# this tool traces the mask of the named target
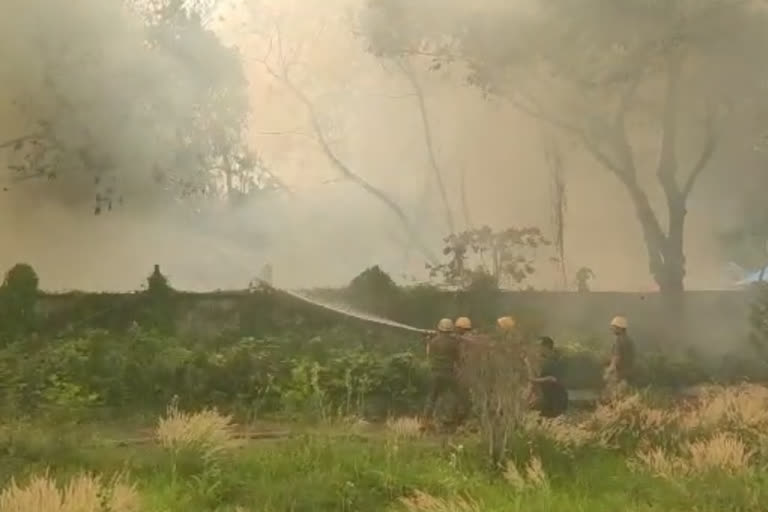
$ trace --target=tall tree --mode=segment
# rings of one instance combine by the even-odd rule
[[[544,151],[551,175],[551,208],[552,222],[554,233],[553,243],[557,254],[556,259],[561,274],[563,290],[568,288],[568,281],[565,240],[567,201],[567,193],[563,167],[562,153],[557,141],[550,136],[544,139]]]
[[[378,55],[422,54],[432,56],[437,61],[461,61],[469,70],[469,81],[487,93],[504,98],[519,109],[573,137],[592,158],[624,186],[643,232],[651,274],[664,296],[679,299],[684,288],[685,267],[684,232],[688,200],[701,174],[709,165],[723,136],[734,130],[742,115],[767,98],[763,91],[766,68],[761,54],[768,37],[768,14],[763,6],[747,0],[556,0],[528,9],[518,3],[490,0],[478,3],[446,3],[435,0],[369,0],[363,15],[371,50]],[[642,183],[647,171],[653,172],[665,198],[665,212],[656,212]],[[655,157],[649,162],[637,150],[654,135],[659,141],[650,144]]]
[[[13,104],[14,123],[19,131],[0,143],[6,153],[14,182],[43,177],[58,181],[60,186],[86,198],[96,196],[95,213],[105,211],[131,192],[162,197],[206,193],[246,193],[271,183],[270,176],[240,136],[248,115],[247,84],[237,52],[224,46],[204,21],[216,2],[190,2],[179,0],[85,1],[69,4],[48,0],[10,1],[0,26],[0,73],[4,86],[2,91]],[[29,40],[29,44],[16,44],[20,38]]]

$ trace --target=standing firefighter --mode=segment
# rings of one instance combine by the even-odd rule
[[[467,398],[463,388],[460,384],[458,376],[458,367],[460,359],[460,344],[459,337],[454,334],[454,325],[452,320],[445,318],[438,323],[437,334],[427,341],[427,351],[431,374],[431,385],[424,417],[428,422],[433,420],[439,400],[449,394],[456,401],[451,419],[460,424],[465,418],[467,413]]]
[[[563,363],[559,353],[555,348],[552,338],[545,336],[540,338],[540,354],[541,362],[540,369],[536,377],[531,377],[531,382],[534,386],[535,398],[534,409],[538,411],[543,418],[555,418],[565,413],[568,405],[568,393],[563,383],[564,371]]]
[[[472,323],[469,317],[458,317],[455,322],[454,325],[456,333],[461,336],[471,334],[472,328]]]
[[[615,336],[615,340],[610,361],[605,373],[605,379],[607,387],[614,392],[619,392],[632,383],[635,355],[635,348],[634,343],[627,334],[628,322],[626,318],[622,316],[615,316],[610,325],[612,331]]]

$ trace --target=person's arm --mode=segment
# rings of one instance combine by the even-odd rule
[[[425,345],[425,352],[427,357],[429,357],[430,351],[431,340],[435,333],[434,331],[426,331],[424,334],[422,339]]]
[[[529,379],[529,381],[535,384],[540,384],[549,383],[556,384],[558,381],[559,371],[558,362],[549,360],[544,362],[544,365],[541,369],[541,373],[537,376],[532,375]]]

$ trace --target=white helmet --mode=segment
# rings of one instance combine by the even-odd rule
[[[454,328],[454,325],[452,320],[448,318],[443,318],[438,322],[437,329],[440,332],[452,332]]]
[[[611,327],[614,327],[623,329],[627,329],[628,327],[628,322],[625,316],[615,316],[611,322]]]

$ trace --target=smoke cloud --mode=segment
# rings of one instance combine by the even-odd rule
[[[317,144],[307,110],[285,85],[265,71],[262,60],[278,29],[286,52],[296,57],[290,71],[295,83],[312,102],[334,152],[348,167],[394,199],[413,220],[421,236],[438,254],[447,229],[438,191],[430,169],[416,98],[409,82],[397,68],[369,55],[354,32],[353,13],[363,6],[362,0],[315,2],[248,2],[211,13],[217,38],[238,49],[237,57],[248,82],[247,112],[231,113],[233,125],[246,114],[248,143],[291,191],[262,192],[237,205],[216,198],[179,200],[154,178],[157,167],[186,172],[177,162],[178,130],[195,120],[189,109],[205,89],[229,72],[222,54],[209,54],[193,46],[173,53],[148,47],[147,25],[138,13],[117,1],[5,0],[0,23],[0,143],[41,130],[40,120],[48,120],[60,146],[71,149],[59,157],[57,178],[18,181],[12,169],[5,177],[7,190],[0,198],[0,233],[7,242],[0,256],[2,268],[22,260],[36,266],[47,289],[134,290],[157,262],[176,287],[201,290],[245,287],[265,263],[272,263],[278,286],[303,287],[344,284],[367,266],[379,264],[400,281],[424,276],[424,259],[391,211],[355,184],[343,178]],[[463,228],[461,173],[465,174],[467,200],[473,226],[487,224],[497,228],[535,226],[551,234],[550,176],[543,153],[541,125],[510,106],[484,97],[452,70],[429,72],[423,62],[415,61],[438,159],[458,226]],[[576,148],[563,143],[568,202],[566,241],[569,274],[586,265],[596,272],[595,290],[653,290],[640,229],[624,187]],[[734,203],[723,195],[723,173],[709,172],[690,200],[688,226],[688,288],[712,288],[726,285],[715,231]],[[552,289],[559,282],[558,270],[543,252],[532,286]],[[102,193],[112,186],[125,201],[110,213],[94,216],[94,195]],[[727,149],[712,164],[713,171],[742,161],[746,170],[755,163]],[[89,148],[88,156],[109,172],[94,173],[74,148]],[[652,180],[648,184],[655,205],[664,206]],[[5,165],[18,165],[14,152],[6,152]]]

